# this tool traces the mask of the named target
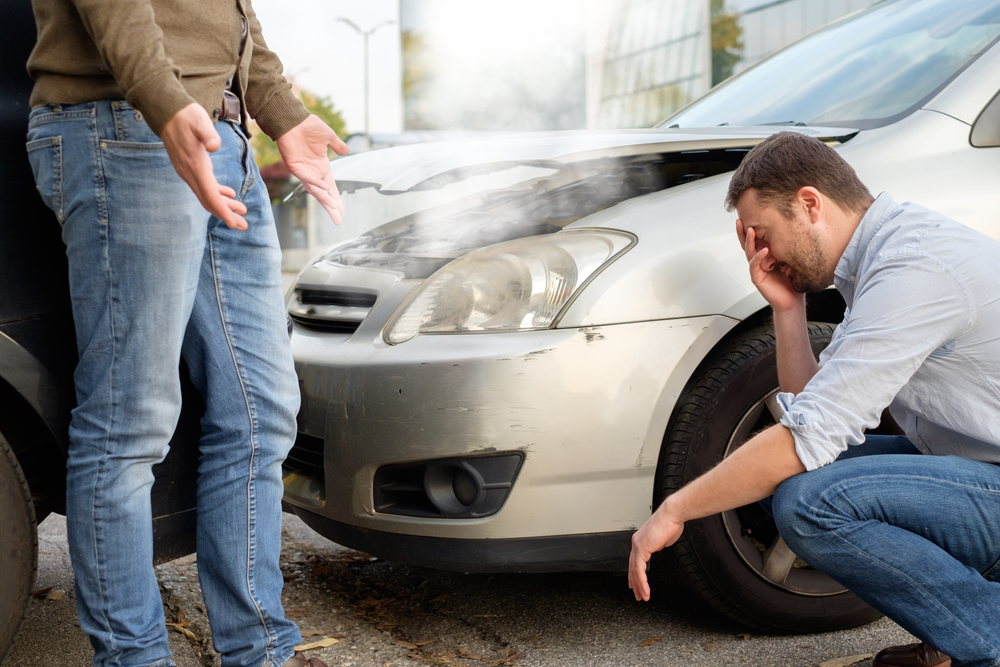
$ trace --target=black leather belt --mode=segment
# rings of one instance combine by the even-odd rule
[[[222,119],[229,120],[237,123],[241,123],[241,104],[239,99],[235,94],[227,89],[224,93],[223,105],[221,109],[217,109],[217,118]]]

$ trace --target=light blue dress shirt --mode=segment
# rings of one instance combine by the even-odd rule
[[[798,456],[809,471],[833,462],[848,446],[864,443],[864,429],[876,427],[886,406],[914,445],[926,454],[960,456],[981,461],[1000,462],[1000,243],[933,211],[911,203],[899,204],[883,192],[865,214],[836,268],[834,283],[848,305],[844,320],[834,332],[831,343],[820,356],[821,369],[798,395],[780,393],[777,400],[785,412],[780,422],[792,431]]]

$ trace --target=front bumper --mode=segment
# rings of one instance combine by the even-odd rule
[[[461,539],[399,534],[366,529],[335,521],[301,508],[296,508],[295,513],[310,527],[333,541],[374,555],[410,565],[463,572],[506,573],[585,571],[627,571],[633,531],[547,537],[500,539]]]
[[[474,558],[472,570],[487,564],[477,543],[497,549],[491,568],[531,547],[531,540],[565,537],[564,548],[540,548],[536,558],[565,562],[560,550],[584,561],[608,563],[628,552],[627,536],[649,517],[660,445],[676,398],[703,354],[736,323],[722,316],[626,324],[586,329],[561,329],[490,334],[422,335],[398,346],[386,346],[375,331],[335,336],[296,328],[292,342],[303,398],[298,430],[322,446],[322,481],[286,471],[285,502],[321,533],[337,541],[398,560],[430,564],[415,553],[425,548],[440,568],[469,569],[463,558]],[[524,462],[501,510],[486,518],[448,519],[396,515],[375,511],[372,486],[376,470],[385,465],[496,452],[523,452]],[[600,533],[609,545],[588,556],[571,545],[594,541]],[[452,551],[459,540],[469,540],[463,553],[442,556],[442,544]]]

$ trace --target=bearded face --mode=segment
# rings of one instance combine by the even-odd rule
[[[794,218],[788,221],[788,236],[785,246],[782,261],[776,262],[776,268],[784,274],[794,289],[799,292],[818,292],[829,286],[832,281],[826,272],[822,244],[812,225],[806,220]]]

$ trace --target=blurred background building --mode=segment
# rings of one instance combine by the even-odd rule
[[[364,4],[349,0],[254,0],[269,44],[283,59],[285,69],[313,110],[329,121],[356,151],[456,137],[466,133],[651,127],[707,92],[711,87],[823,25],[872,4],[873,0],[368,0]],[[336,227],[310,197],[279,205],[280,198],[293,187],[273,146],[261,134],[254,141],[260,167],[271,192],[287,270],[296,270],[323,248],[367,231],[353,226],[349,213],[342,226]],[[346,18],[364,31],[385,25],[370,35],[369,95],[364,94],[362,38],[340,19]],[[363,134],[365,105],[371,108],[371,133]]]
[[[511,0],[400,0],[404,93],[404,125],[406,130],[506,130],[631,128],[652,126],[708,91],[713,86],[778,49],[833,20],[870,5],[873,0]]]

